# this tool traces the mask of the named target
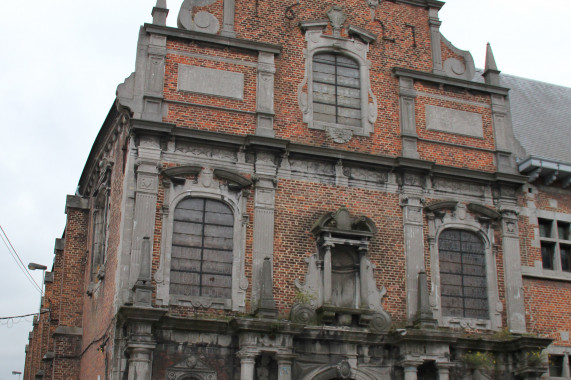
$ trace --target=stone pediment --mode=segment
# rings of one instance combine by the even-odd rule
[[[330,212],[325,214],[314,223],[311,231],[314,235],[318,235],[324,232],[337,233],[347,235],[371,236],[377,233],[377,229],[373,221],[369,218],[365,216],[361,216],[353,217],[345,207],[342,207],[334,212]]]
[[[204,380],[217,380],[217,372],[209,366],[198,357],[195,355],[191,355],[184,360],[167,369],[167,380]]]

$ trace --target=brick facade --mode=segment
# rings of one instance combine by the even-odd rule
[[[280,379],[477,379],[480,372],[497,379],[536,379],[546,371],[547,362],[529,359],[544,352],[555,355],[569,345],[571,292],[568,273],[560,267],[553,273],[540,270],[542,257],[537,219],[550,217],[567,223],[571,202],[569,190],[562,185],[536,186],[518,171],[507,89],[494,84],[496,72],[488,66],[483,83],[467,76],[474,67],[467,55],[440,38],[437,13],[444,3],[428,0],[367,1],[351,0],[341,4],[309,0],[300,3],[217,0],[181,10],[181,28],[166,28],[161,0],[153,10],[154,24],[145,24],[139,43],[136,70],[117,90],[117,99],[102,127],[79,182],[78,195],[68,197],[65,239],[59,242],[42,311],[28,345],[25,379],[33,379],[41,368],[44,379]],[[359,64],[358,108],[361,126],[313,122],[312,88],[320,79],[311,69],[313,53],[339,53]],[[231,224],[219,214],[204,214],[202,221],[176,205],[188,198],[206,199],[231,211]],[[482,245],[462,244],[460,265],[455,262],[454,249],[440,244],[440,234],[447,230],[467,234]],[[202,289],[223,280],[230,296],[203,296]],[[169,285],[176,275],[193,285],[187,294],[176,294]],[[470,361],[474,352],[494,360],[488,368]],[[231,263],[220,258],[219,251],[232,250]],[[335,82],[335,107],[344,100]],[[477,302],[479,317],[469,314]],[[445,282],[458,277],[460,285]]]

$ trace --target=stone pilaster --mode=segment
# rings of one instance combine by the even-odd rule
[[[414,89],[414,80],[410,78],[399,77],[399,84],[400,85],[399,92],[400,118],[402,142],[402,156],[409,158],[419,158],[417,147],[418,136],[416,131],[415,108],[415,103],[416,93]]]
[[[256,135],[259,135],[269,137],[274,137],[275,134],[273,128],[274,114],[274,77],[276,70],[274,62],[274,57],[273,53],[260,52],[258,60],[257,93],[256,91],[257,103],[257,124]]]
[[[234,28],[235,20],[235,0],[224,0],[223,11],[223,24],[222,29],[220,34],[224,36],[231,37],[235,37],[235,32]]]
[[[138,151],[138,158],[136,164],[136,182],[135,201],[133,217],[134,223],[131,244],[131,259],[130,266],[129,287],[132,288],[138,279],[141,271],[141,265],[143,261],[150,264],[151,260],[143,260],[142,251],[143,239],[148,238],[152,241],[154,234],[154,229],[158,188],[158,164],[161,152],[159,145],[158,138],[141,136]],[[149,253],[147,254],[152,254],[152,248]]]
[[[155,346],[154,344],[130,344],[127,350],[129,354],[128,367],[129,365],[128,374],[128,380],[150,380],[152,372],[152,353]]]
[[[418,283],[419,273],[424,271],[424,242],[422,216],[423,214],[423,200],[418,196],[408,195],[406,193],[401,196],[401,205],[403,209],[403,218],[405,246],[406,266],[407,312],[408,320],[411,321],[417,316],[419,302]]]
[[[449,380],[450,378],[450,368],[454,367],[455,366],[451,363],[436,363],[436,364],[438,371],[438,380]]]
[[[563,364],[562,377],[566,378],[571,377],[571,374],[570,357],[568,352],[567,354],[563,356]]]
[[[283,354],[277,354],[276,357],[278,365],[278,380],[292,380],[292,365],[293,355]]]
[[[526,333],[525,311],[523,288],[521,262],[519,237],[518,232],[518,219],[515,209],[504,209],[502,212],[502,244],[504,267],[504,277],[506,292],[507,320],[509,331],[515,333]]]
[[[273,263],[275,203],[275,179],[276,167],[273,161],[273,155],[269,153],[259,153],[256,159],[256,165],[257,179],[255,187],[253,254],[252,293],[252,304],[254,308],[258,307],[261,296],[263,264],[265,259],[268,258],[270,263]]]
[[[151,380],[152,372],[152,354],[156,346],[156,342],[153,333],[153,325],[166,313],[166,309],[159,309],[136,307],[122,307],[119,312],[121,319],[125,321],[124,327],[127,334],[126,345],[126,350],[129,355],[127,380]]]
[[[244,351],[240,351],[237,355],[240,360],[240,380],[254,380],[255,364],[255,360],[256,354],[252,352]]]
[[[439,29],[441,22],[438,16],[438,9],[434,8],[429,8],[429,20],[431,43],[433,70],[432,70],[434,74],[445,75],[442,62],[441,43],[441,35]]]
[[[418,372],[417,367],[421,365],[423,363],[422,362],[414,360],[405,360],[400,363],[404,371],[404,380],[417,380],[418,378]]]
[[[496,145],[496,150],[497,170],[500,172],[517,173],[515,160],[512,154],[512,149],[517,143],[514,138],[512,125],[508,102],[506,97],[501,95],[492,95],[492,102],[491,106],[492,112],[492,120],[494,129]]]
[[[165,69],[165,62],[167,50],[166,47],[166,36],[161,36],[152,34],[149,39],[148,54],[146,65],[145,78],[145,87],[143,99],[143,119],[162,122],[163,114],[163,93]]]

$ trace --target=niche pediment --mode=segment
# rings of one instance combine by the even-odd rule
[[[348,235],[364,236],[368,237],[372,236],[378,232],[374,222],[369,218],[365,216],[361,216],[353,217],[346,207],[342,207],[336,211],[327,213],[326,213],[315,222],[311,230],[315,237],[325,232],[333,234]]]
[[[193,354],[177,364],[167,369],[167,379],[170,380],[186,379],[211,380],[217,380],[217,372],[209,366],[198,357]]]

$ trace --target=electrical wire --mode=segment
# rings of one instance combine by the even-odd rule
[[[22,315],[6,317],[0,317],[0,320],[13,319],[19,318],[23,318],[31,316],[33,316],[37,315],[38,313],[32,313],[30,314]],[[44,314],[49,312],[47,311],[43,311],[39,313],[40,314]]]
[[[38,285],[31,275],[27,268],[16,251],[6,233],[0,224],[0,230],[1,232],[0,237],[4,243],[11,255],[21,271],[23,272],[26,277],[36,289],[41,294],[43,294],[42,288]]]

